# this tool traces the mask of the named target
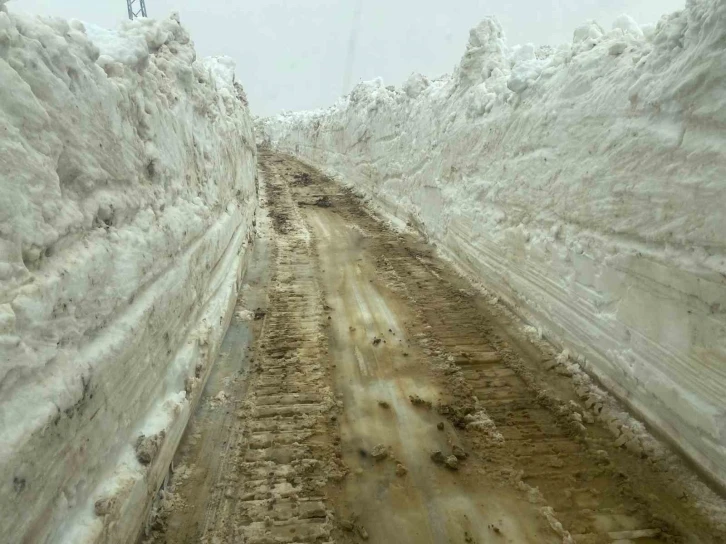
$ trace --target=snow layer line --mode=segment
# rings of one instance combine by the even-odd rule
[[[390,218],[419,227],[462,268],[477,277],[548,338],[563,347],[584,367],[693,459],[722,486],[726,484],[726,214],[726,3],[721,0],[690,0],[685,10],[663,17],[656,26],[638,26],[629,16],[620,16],[608,31],[591,21],[576,29],[572,43],[559,47],[507,46],[498,21],[488,17],[471,31],[467,49],[453,75],[434,80],[415,74],[400,88],[387,87],[379,80],[361,84],[329,110],[291,113],[258,121],[258,137],[337,175],[373,200]]]
[[[164,21],[137,20],[111,32],[75,21],[12,15],[0,0],[0,469],[0,533],[17,542],[132,542],[163,479],[231,317],[252,229],[256,207],[256,151],[244,90],[234,79],[234,62],[226,58],[197,59],[192,42],[175,15]]]

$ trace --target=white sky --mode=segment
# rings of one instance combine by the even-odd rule
[[[485,15],[495,15],[503,26],[509,44],[526,43],[557,45],[570,40],[575,27],[588,19],[594,19],[608,30],[617,15],[627,13],[640,23],[657,22],[661,15],[684,8],[684,0],[309,0],[146,0],[149,17],[165,17],[173,11],[180,12],[182,22],[190,31],[200,55],[228,55],[237,61],[237,77],[247,91],[253,114],[266,115],[285,109],[299,110],[328,106],[342,93],[356,6],[361,8],[349,87],[359,81],[381,76],[387,84],[400,84],[413,71],[435,76],[451,71],[463,54],[469,31]],[[76,18],[112,29],[127,17],[125,0],[10,0],[9,10]]]

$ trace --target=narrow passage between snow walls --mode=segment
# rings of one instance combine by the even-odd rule
[[[258,140],[291,153],[348,183],[395,223],[419,228],[457,266],[527,321],[532,337],[546,339],[562,349],[555,370],[570,375],[584,369],[689,457],[722,488],[726,484],[726,216],[726,9],[723,0],[691,0],[683,11],[664,16],[656,25],[640,26],[627,16],[620,16],[607,31],[593,21],[575,29],[572,43],[559,47],[507,46],[498,21],[488,17],[472,30],[464,56],[452,75],[433,80],[414,74],[400,89],[376,81],[363,83],[328,109],[258,119]],[[650,444],[618,414],[605,411],[599,414],[623,446],[647,455]],[[583,377],[578,391],[593,406],[602,408],[599,390]]]
[[[231,316],[252,235],[256,208],[256,149],[245,95],[234,75],[234,63],[228,58],[197,59],[193,44],[175,16],[161,21],[137,20],[110,32],[74,21],[18,16],[0,0],[0,377],[0,539],[4,542],[133,542],[153,498],[165,478],[172,456],[200,393]]]

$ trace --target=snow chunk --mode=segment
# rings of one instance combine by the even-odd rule
[[[487,17],[471,30],[465,53],[456,72],[462,87],[467,87],[487,79],[491,76],[494,70],[508,71],[508,63],[505,57],[506,46],[504,39],[504,33],[498,21],[492,17]]]
[[[141,65],[149,58],[149,49],[144,34],[136,32],[123,35],[116,31],[108,30],[89,23],[84,23],[85,32],[94,45],[99,48],[100,54],[104,59],[103,64],[110,62],[116,62],[134,67]]]
[[[641,28],[630,16],[626,14],[622,14],[615,19],[612,26],[613,29],[619,29],[633,37],[641,39],[645,37]]]
[[[403,86],[404,91],[409,98],[415,99],[419,97],[429,85],[428,79],[423,75],[414,73],[409,76]]]
[[[232,89],[234,85],[236,65],[234,59],[224,56],[217,56],[206,59],[206,63],[215,82],[218,90],[223,88]]]
[[[509,58],[512,65],[510,78],[507,83],[507,87],[515,93],[520,93],[527,89],[539,76],[544,68],[550,63],[546,58],[537,58],[534,45],[530,44],[523,45],[514,47]]]
[[[592,49],[604,36],[604,30],[595,21],[590,20],[575,29],[573,36],[573,51],[576,53]]]

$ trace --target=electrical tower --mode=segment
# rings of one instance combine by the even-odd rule
[[[147,17],[147,13],[145,5],[145,0],[127,0],[128,14],[130,20],[140,17]]]

